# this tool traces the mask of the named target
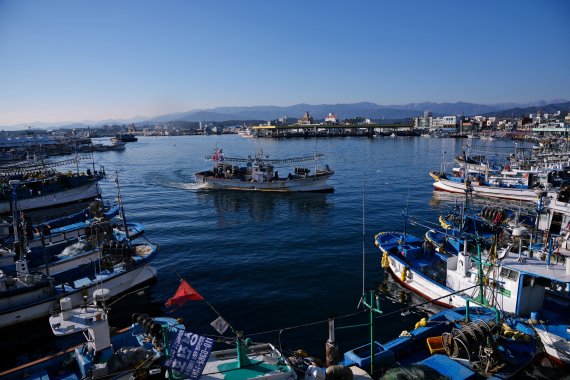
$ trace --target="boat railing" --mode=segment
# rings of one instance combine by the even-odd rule
[[[316,154],[282,159],[271,159],[256,157],[258,158],[247,157],[249,158],[228,157],[224,156],[223,161],[230,163],[245,163],[254,162],[273,165],[280,164],[288,164],[305,162],[310,161],[324,157],[324,154],[320,153]],[[215,155],[206,155],[205,158],[207,160],[214,160]]]
[[[532,148],[510,147],[501,147],[479,146],[469,146],[469,154],[489,157],[505,158],[514,157],[519,159],[528,160],[532,159],[533,152]]]
[[[5,165],[0,166],[0,175],[10,175],[22,173],[22,174],[27,173],[40,171],[44,171],[47,169],[53,169],[59,167],[77,163],[81,160],[88,160],[92,159],[92,154],[82,154],[65,160],[55,161],[33,161],[23,162]]]

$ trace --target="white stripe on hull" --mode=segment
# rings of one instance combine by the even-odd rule
[[[227,179],[217,178],[196,174],[196,182],[198,186],[202,188],[215,189],[238,190],[253,191],[280,192],[320,191],[332,190],[332,186],[328,185],[326,182],[330,176],[329,174],[320,175],[316,177],[312,176],[303,179],[285,180],[280,180],[269,182],[256,182],[244,181],[237,179]]]
[[[570,366],[570,344],[568,341],[539,328],[535,328],[536,331],[544,346],[545,351],[548,356],[566,366]],[[556,348],[557,345],[561,345],[559,349]]]
[[[535,190],[527,189],[502,188],[489,186],[472,186],[473,192],[475,195],[505,199],[522,200],[532,202],[538,198]],[[435,189],[448,192],[464,194],[466,188],[464,183],[459,183],[443,179],[440,180],[433,183]]]
[[[453,291],[442,286],[418,272],[413,268],[406,265],[390,256],[389,258],[390,264],[390,269],[399,280],[401,282],[410,289],[430,301],[437,300],[438,304],[449,307],[465,307],[466,305],[465,298],[459,294],[452,295]],[[405,280],[402,282],[402,273],[407,266],[408,270],[408,273]]]

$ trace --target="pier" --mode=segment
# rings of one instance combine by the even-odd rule
[[[328,137],[338,137],[359,136],[372,137],[376,135],[383,135],[388,136],[393,133],[403,135],[414,135],[414,123],[392,123],[370,124],[303,124],[281,125],[262,125],[250,127],[257,137],[281,138],[290,137],[313,137],[317,136]]]

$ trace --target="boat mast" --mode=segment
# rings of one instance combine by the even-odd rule
[[[404,213],[405,219],[403,235],[403,240],[401,244],[405,244],[407,236],[407,229],[408,217],[409,199],[409,187],[408,190],[408,194],[406,202],[406,207]]]
[[[470,213],[473,222],[474,234],[474,238],[477,252],[477,282],[479,294],[473,301],[482,306],[490,308],[497,312],[497,309],[490,306],[484,293],[484,277],[481,247],[481,239],[479,235],[475,219],[475,215],[473,203],[473,189],[470,181],[466,178],[465,201],[464,213]],[[467,253],[467,237],[465,234],[465,227],[461,233],[464,244],[464,248],[465,256]],[[493,242],[495,246],[491,248],[491,250],[496,249],[496,244],[498,243],[498,231]],[[467,310],[469,305],[467,302]],[[466,255],[465,260],[468,259]],[[468,314],[467,314],[467,318],[469,318]]]
[[[118,171],[116,171],[116,178],[115,182],[117,186],[118,191],[117,189],[118,194],[117,199],[119,206],[120,217],[122,221],[123,226],[125,233],[127,244],[130,246],[131,243],[130,240],[129,232],[125,215],[124,208],[121,195],[120,188],[119,180]]]
[[[365,172],[363,172],[363,180],[362,213],[362,296],[364,299],[365,295]]]
[[[10,180],[9,184],[12,188],[12,212],[14,231],[14,247],[16,252],[19,256],[19,259],[22,260],[23,250],[20,249],[21,243],[19,233],[19,213],[17,205],[17,192],[18,186],[20,182],[19,180]]]
[[[18,180],[10,180],[9,184],[12,188],[12,210],[13,216],[14,238],[14,249],[17,259],[16,263],[16,267],[17,275],[29,273],[28,268],[27,261],[25,255],[25,250],[21,241],[20,242],[19,225],[19,213],[17,203],[17,194],[18,186],[21,182]]]
[[[79,177],[79,159],[77,149],[77,133],[76,129],[73,129],[74,145],[75,152],[76,168],[76,173]]]
[[[93,176],[95,176],[96,171],[95,170],[94,158],[93,149],[91,149],[91,160],[93,172]],[[89,141],[91,142],[91,146],[93,146],[92,140],[91,137],[91,133],[88,126]]]
[[[374,367],[374,339],[375,331],[374,320],[376,314],[382,314],[380,306],[380,299],[378,294],[376,294],[374,290],[369,290],[370,298],[367,302],[365,288],[365,188],[365,172],[363,172],[363,184],[362,207],[362,294],[357,309],[358,309],[362,303],[368,310],[369,314],[370,348],[370,373],[373,377]],[[330,332],[328,336],[331,336]],[[332,336],[334,337],[334,332]]]
[[[374,350],[374,324],[375,314],[382,314],[380,306],[380,300],[379,295],[375,294],[375,290],[370,290],[370,299],[368,303],[366,299],[364,299],[363,303],[367,308],[369,312],[369,316],[370,320],[369,324],[370,330],[370,375],[373,376],[374,370],[374,361],[375,357]]]
[[[316,148],[317,144],[317,128],[315,124],[314,131],[315,136],[314,143],[314,175],[316,179],[316,177],[318,168],[317,159],[317,152]]]

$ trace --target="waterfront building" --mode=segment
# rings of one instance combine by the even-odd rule
[[[426,110],[423,114],[423,117],[418,117],[414,118],[414,127],[417,129],[429,129],[430,127],[430,121],[432,117],[432,113],[431,112]]]
[[[568,125],[563,122],[555,121],[548,121],[550,122],[541,123],[531,129],[534,133],[545,134],[568,135]]]
[[[454,115],[455,116],[452,116],[434,117],[430,118],[430,129],[449,128],[456,128],[458,125],[458,117]]]
[[[478,124],[473,123],[470,121],[465,121],[463,122],[462,123],[462,131],[465,133],[469,133],[478,132]]]
[[[310,115],[308,111],[304,113],[303,118],[302,116],[299,120],[298,118],[298,124],[305,125],[309,125],[313,124],[313,117],[311,116]]]

